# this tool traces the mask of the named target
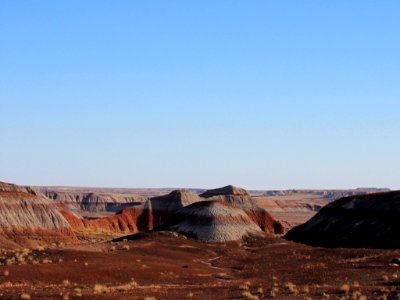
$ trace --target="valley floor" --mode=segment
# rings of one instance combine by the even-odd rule
[[[0,270],[0,299],[72,299],[228,299],[266,299],[274,297],[278,299],[384,299],[398,299],[400,291],[400,268],[391,262],[393,258],[400,257],[400,250],[342,249],[331,249],[315,248],[286,241],[277,237],[251,239],[241,243],[214,244],[195,241],[168,233],[151,233],[139,239],[117,242],[97,242],[73,246],[54,247],[50,249],[16,254],[8,253],[2,255]],[[16,262],[11,262],[13,256]]]

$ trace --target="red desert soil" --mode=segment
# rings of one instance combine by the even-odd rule
[[[244,242],[216,243],[205,243],[162,232],[155,232],[134,240],[116,243],[106,242],[59,247],[17,255],[19,263],[6,265],[6,260],[16,253],[2,254],[0,270],[0,299],[21,299],[21,295],[31,299],[208,299],[260,299],[271,298],[271,293],[278,299],[327,299],[328,295],[332,299],[360,299],[361,294],[371,299],[379,299],[386,294],[389,299],[397,299],[400,289],[399,266],[391,263],[392,259],[400,256],[400,250],[338,249],[315,248],[286,241],[278,237],[252,238]]]

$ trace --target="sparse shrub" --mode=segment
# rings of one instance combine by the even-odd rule
[[[257,289],[257,293],[262,294],[264,293],[264,291],[262,287],[260,287]]]
[[[30,294],[24,293],[22,295],[21,293],[20,299],[24,300],[28,300],[32,298],[31,297]]]
[[[115,246],[111,246],[110,249],[111,253],[112,252],[116,250],[116,247]]]
[[[64,287],[68,287],[70,285],[70,281],[66,279],[64,280],[63,281],[63,285]]]
[[[129,245],[125,245],[121,248],[124,250],[129,250],[130,248],[130,246]]]
[[[42,260],[43,265],[44,264],[48,264],[52,263],[52,260],[46,258]]]
[[[187,294],[188,298],[192,298],[194,294],[192,293],[194,292],[190,292]]]
[[[104,285],[99,284],[95,284],[94,289],[94,293],[97,294],[107,293],[108,292],[108,288]]]
[[[75,288],[74,291],[76,297],[82,297],[82,290],[79,288]]]
[[[83,264],[87,267],[89,265],[88,262],[86,262]]]
[[[285,287],[289,292],[289,293],[293,294],[297,294],[298,293],[298,289],[297,289],[296,285],[290,282],[286,284]]]
[[[62,299],[65,300],[69,300],[69,295],[70,294],[66,293],[64,295],[63,293]]]
[[[253,295],[250,291],[243,291],[242,294],[243,297],[247,299],[254,300],[259,300],[259,297],[257,295]]]
[[[246,284],[241,284],[243,285],[239,285],[239,289],[242,290],[249,290],[249,286]]]
[[[341,286],[340,291],[346,294],[348,294],[350,290],[350,285],[347,283],[346,283]]]
[[[304,294],[308,294],[310,291],[309,287],[308,286],[304,286],[302,289],[302,291]]]
[[[272,288],[270,292],[270,296],[273,298],[275,298],[277,295],[279,291],[279,288],[275,286],[273,287]]]
[[[362,294],[358,291],[353,291],[352,296],[351,298],[354,299],[359,299],[359,298],[361,295]]]
[[[9,271],[7,270],[6,269],[3,273],[4,276],[7,277],[9,276]]]
[[[389,281],[389,277],[387,275],[383,275],[382,278],[383,281],[388,282]]]

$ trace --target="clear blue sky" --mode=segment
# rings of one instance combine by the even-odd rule
[[[400,188],[400,1],[77,1],[27,1],[5,0],[0,2],[0,180],[22,184],[128,187],[212,187],[233,184],[251,189],[380,187]]]

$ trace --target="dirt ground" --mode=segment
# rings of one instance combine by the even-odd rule
[[[393,258],[400,257],[400,250],[342,249],[331,249],[315,248],[286,241],[278,237],[256,238],[240,243],[213,244],[190,240],[167,233],[152,233],[139,239],[114,243],[110,241],[90,243],[76,246],[55,246],[50,249],[2,253],[0,261],[0,299],[153,299],[266,299],[270,298],[285,299],[399,299],[400,291],[400,267],[390,262]]]

